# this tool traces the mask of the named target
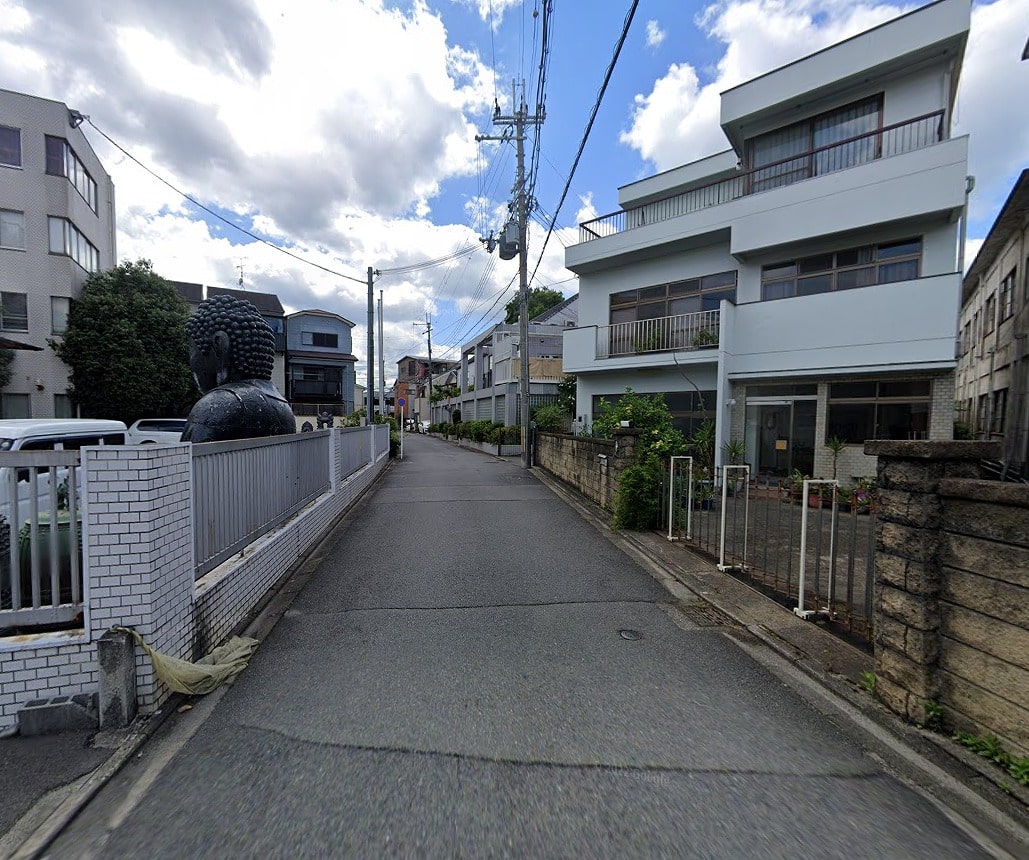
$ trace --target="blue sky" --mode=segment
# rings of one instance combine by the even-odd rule
[[[148,257],[166,278],[233,287],[242,272],[246,289],[277,293],[289,310],[320,307],[353,320],[359,380],[365,376],[366,266],[383,270],[374,290],[383,292],[386,376],[392,379],[399,356],[424,352],[424,339],[413,322],[432,316],[434,355],[450,353],[498,318],[514,290],[517,265],[486,254],[477,241],[480,232],[500,228],[515,172],[512,146],[475,145],[475,133],[491,133],[494,95],[508,112],[512,78],[525,77],[532,98],[537,74],[541,0],[218,0],[111,0],[91,5],[72,0],[0,0],[0,87],[63,101],[92,119],[83,129],[116,184],[119,258]],[[642,0],[534,285],[554,285],[568,296],[577,286],[563,265],[563,245],[576,241],[576,222],[617,209],[617,186],[726,148],[717,120],[718,92],[918,6],[859,0]],[[970,261],[1029,154],[1029,118],[1013,108],[1012,94],[1029,92],[1029,63],[1019,60],[1029,29],[1029,0],[998,0],[972,5],[972,27],[953,133],[971,135],[970,171],[977,176],[969,235]],[[550,57],[537,196],[543,214],[554,211],[631,0],[552,0]],[[169,182],[216,212],[323,268],[305,265],[227,227],[154,178],[105,140],[97,128]],[[530,236],[530,271],[536,264],[544,233],[541,213]],[[438,267],[417,268],[418,264],[472,248]]]

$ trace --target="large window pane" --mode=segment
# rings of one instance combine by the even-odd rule
[[[3,292],[0,295],[0,327],[7,330],[28,331],[27,306],[27,295],[23,293]]]
[[[46,170],[48,174],[61,176],[65,174],[65,141],[61,138],[50,136],[50,135],[45,136]]]
[[[2,403],[2,418],[7,419],[31,418],[30,399],[29,394],[3,394],[0,403]]]
[[[70,301],[69,297],[53,296],[51,298],[52,332],[56,334],[64,333],[67,327],[67,322],[70,305]]]
[[[877,269],[873,266],[871,267],[843,270],[837,273],[836,288],[839,290],[844,290],[874,285],[878,283],[877,278]]]
[[[15,167],[21,167],[22,162],[21,151],[21,129],[0,125],[0,165]]]
[[[876,438],[875,433],[875,403],[838,404],[830,403],[828,408],[827,429],[828,437],[836,436],[850,443],[858,443],[868,439]]]
[[[791,280],[762,284],[762,300],[775,300],[790,297],[794,294],[795,282]]]
[[[5,210],[0,210],[0,246],[7,248],[24,249],[25,245],[24,213],[19,211]]]
[[[49,252],[57,254],[63,254],[66,252],[65,239],[65,223],[63,219],[53,217],[49,217]]]
[[[811,277],[801,278],[797,279],[797,295],[802,296],[819,294],[828,292],[832,290],[833,279],[831,274],[824,274]]]
[[[918,278],[918,260],[908,260],[898,262],[880,265],[879,270],[878,279],[879,283],[891,283],[906,280],[912,280]]]

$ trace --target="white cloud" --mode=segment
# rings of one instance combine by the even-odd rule
[[[665,41],[667,34],[660,26],[658,21],[654,20],[649,20],[646,24],[646,43],[648,47],[655,48],[659,46]]]

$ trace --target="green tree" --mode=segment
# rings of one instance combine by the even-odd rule
[[[11,366],[14,358],[14,351],[9,349],[0,349],[0,389],[6,387],[11,381],[13,371]]]
[[[70,367],[71,397],[79,406],[84,417],[118,418],[128,423],[145,416],[167,417],[184,415],[199,396],[189,368],[189,349],[185,326],[189,313],[188,306],[169,283],[154,272],[150,262],[142,259],[134,263],[125,262],[109,270],[89,275],[80,297],[71,303],[66,330],[62,338],[49,341],[59,358]]]
[[[564,301],[564,297],[559,291],[541,287],[530,289],[527,299],[528,317],[531,320]],[[505,324],[513,324],[519,322],[519,297],[515,296],[506,306]]]
[[[557,386],[558,400],[558,404],[566,414],[571,415],[575,414],[577,400],[577,377],[572,374],[566,374],[562,380]]]

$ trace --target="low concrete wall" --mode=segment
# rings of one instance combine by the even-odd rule
[[[342,457],[340,430],[333,432],[332,489],[273,532],[261,538],[198,581],[194,581],[191,448],[188,444],[83,449],[83,531],[85,615],[81,630],[0,638],[0,727],[12,724],[19,709],[29,700],[96,692],[99,683],[97,642],[112,625],[133,626],[155,649],[186,659],[195,659],[219,643],[252,611],[273,584],[319,540],[337,516],[347,509],[388,463],[388,450],[368,446],[375,459],[345,480],[338,479]],[[148,658],[136,649],[137,702],[141,713],[154,712],[170,693],[157,679]]]
[[[618,428],[614,439],[600,439],[589,437],[537,432],[534,465],[546,471],[605,509],[613,510],[620,476],[623,470],[634,463],[638,431],[631,428]]]
[[[948,727],[998,736],[1013,754],[1029,755],[1029,486],[986,481],[979,478],[979,461],[999,456],[999,444],[978,442],[883,442],[866,444],[866,452],[878,456],[880,493],[877,527],[875,615],[876,694],[889,708],[915,722],[925,722],[927,702],[939,704]]]

